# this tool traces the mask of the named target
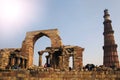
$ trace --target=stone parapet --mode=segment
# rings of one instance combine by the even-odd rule
[[[80,72],[76,71],[68,71],[66,72],[62,71],[64,72],[58,71],[55,72],[51,71],[53,72],[48,71],[44,72],[36,70],[31,70],[33,71],[27,70],[11,70],[13,71],[9,70],[5,70],[7,71],[0,71],[0,80],[120,80],[120,71],[78,71]]]

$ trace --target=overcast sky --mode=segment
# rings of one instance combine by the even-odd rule
[[[109,11],[112,22],[114,33],[116,43],[118,44],[118,53],[120,53],[120,4],[120,0],[0,0],[0,48],[20,48],[25,37],[26,36],[26,32],[31,31],[37,30],[52,29],[56,28],[59,30],[62,41],[64,45],[76,45],[85,48],[84,52],[83,53],[83,61],[84,65],[90,63],[92,63],[96,65],[102,65],[103,63],[103,51],[102,46],[104,45],[103,42],[103,28],[104,30],[103,21],[104,21],[103,17],[104,13],[104,9],[108,9]],[[36,42],[35,47],[34,63],[37,64],[38,58],[38,51],[41,50],[46,49],[44,48],[51,45],[51,44],[50,40],[46,37],[42,37]],[[119,55],[119,60],[120,58],[120,54]]]

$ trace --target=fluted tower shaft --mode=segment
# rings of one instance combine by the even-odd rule
[[[104,23],[103,21],[104,27],[104,33],[103,31],[104,39],[104,44],[103,48],[104,52],[103,65],[107,66],[105,67],[110,67],[114,66],[119,67],[119,62],[117,50],[117,44],[115,42],[114,36],[114,32],[112,28],[111,22],[112,22],[110,19],[110,14],[109,14],[107,9],[105,10],[104,11],[104,17],[103,15],[104,19]]]

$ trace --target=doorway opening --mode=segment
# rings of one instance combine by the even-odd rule
[[[39,65],[39,56],[38,52],[42,50],[45,50],[47,46],[48,47],[51,47],[51,42],[49,38],[45,36],[43,36],[39,38],[36,42],[34,46],[34,50],[33,63],[36,67],[37,66]],[[42,58],[42,63],[43,67],[46,61],[46,56],[49,54],[47,53],[43,53]]]
[[[69,68],[73,69],[73,56],[70,56],[69,59]]]

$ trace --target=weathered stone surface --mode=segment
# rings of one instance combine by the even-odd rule
[[[16,48],[0,49],[0,80],[120,80],[120,73],[118,57],[116,47],[117,49],[117,45],[115,43],[114,37],[113,35],[114,31],[112,30],[111,21],[108,17],[110,17],[106,9],[104,17],[105,19],[104,23],[105,27],[104,33],[103,33],[105,37],[104,38],[104,48],[103,46],[104,52],[104,65],[106,66],[93,67],[90,71],[88,68],[84,67],[83,66],[83,54],[84,48],[82,48],[78,46],[63,45],[57,29],[43,30],[27,32],[25,39],[22,44],[22,48]],[[39,54],[39,66],[37,66],[33,65],[33,59],[34,49],[34,45],[37,40],[42,37],[43,36],[44,36],[48,37],[51,41],[51,47],[48,47],[44,50],[38,52]],[[47,66],[42,67],[42,55],[45,53],[43,52],[47,52],[48,54],[46,57],[47,61],[46,62]],[[73,68],[70,68],[69,65],[69,58],[72,57],[73,61]],[[114,67],[115,66],[117,66],[117,68],[107,68],[111,66],[113,67],[113,63],[115,63]]]
[[[120,75],[120,71],[113,71],[111,74],[108,70],[107,73],[109,74],[106,74],[106,71],[99,72],[93,71],[89,71],[91,72],[87,71],[82,72],[84,71],[81,72],[80,70],[79,72],[77,71],[61,72],[47,72],[35,71],[33,72],[32,70],[32,72],[28,70],[15,70],[13,71],[0,71],[0,80],[120,80],[120,76],[116,76],[119,75]]]
[[[11,69],[12,68],[12,69],[16,67],[17,68],[17,67],[20,67],[20,68],[25,68],[26,66],[25,66],[26,65],[27,58],[26,58],[20,54],[20,50],[21,50],[20,48],[5,48],[5,49],[0,49],[0,69]],[[26,61],[23,60],[26,60]],[[24,62],[25,62],[25,63]],[[24,64],[23,63],[24,63]]]
[[[67,46],[63,46],[55,48],[51,47],[48,47],[44,50],[38,52],[39,54],[39,63],[40,65],[42,61],[40,60],[42,59],[41,55],[43,55],[46,51],[48,54],[48,56],[46,56],[46,67],[50,67],[56,70],[57,71],[62,71],[60,70],[69,71],[71,69],[78,70],[83,66],[82,59],[82,53],[84,49],[80,47],[76,46],[72,46],[68,45]],[[69,65],[70,61],[69,60],[71,56],[73,60],[73,61],[71,62],[75,64],[72,64],[73,68],[70,68]]]
[[[6,48],[4,49],[0,49],[0,69],[5,69],[5,68],[9,63],[9,58],[10,54],[16,50],[20,50],[17,48]]]
[[[24,68],[35,69],[35,66],[33,66],[33,59],[34,45],[37,40],[43,36],[44,36],[48,37],[51,41],[51,47],[48,47],[44,50],[38,52],[39,54],[39,67],[42,67],[42,55],[43,55],[45,51],[46,52],[50,55],[46,56],[46,65],[48,66],[44,66],[45,67],[49,67],[53,69],[55,70],[53,71],[68,71],[72,69],[73,68],[69,68],[69,64],[70,62],[69,60],[71,56],[73,60],[72,62],[74,63],[72,65],[74,70],[79,70],[83,65],[83,61],[82,57],[84,49],[78,46],[63,45],[57,29],[50,29],[48,30],[43,30],[27,32],[26,35],[25,39],[22,44],[22,48],[21,48],[1,49],[0,52],[0,68],[3,69],[17,69]],[[42,70],[45,71],[45,70],[47,71],[50,69],[40,69],[42,72]]]
[[[49,38],[50,38],[51,42],[51,47],[58,47],[62,46],[62,42],[60,37],[59,34],[58,30],[56,29],[52,29],[48,30],[41,30],[37,31],[27,32],[26,37],[22,44],[22,50],[21,51],[22,55],[26,56],[27,58],[28,56],[28,67],[32,66],[33,64],[33,59],[34,49],[34,45],[37,40],[43,36],[45,36]]]
[[[48,30],[43,30],[35,31],[27,32],[25,39],[22,44],[21,53],[21,55],[27,57],[28,59],[27,66],[28,68],[32,66],[33,64],[33,59],[34,49],[34,45],[37,40],[43,36],[44,36],[48,37],[51,41],[51,47],[47,48],[45,49],[47,50],[40,51],[39,56],[39,66],[43,66],[41,65],[42,60],[41,57],[42,59],[41,55],[45,52],[48,52],[49,54],[48,58],[50,59],[49,63],[51,67],[59,69],[68,70],[69,68],[69,57],[72,56],[74,60],[73,61],[75,65],[74,64],[74,69],[76,69],[82,67],[83,63],[82,62],[82,53],[84,49],[80,47],[76,46],[64,46],[62,43],[61,39],[59,35],[59,33],[57,29],[52,29]],[[48,60],[46,63],[48,64]]]

